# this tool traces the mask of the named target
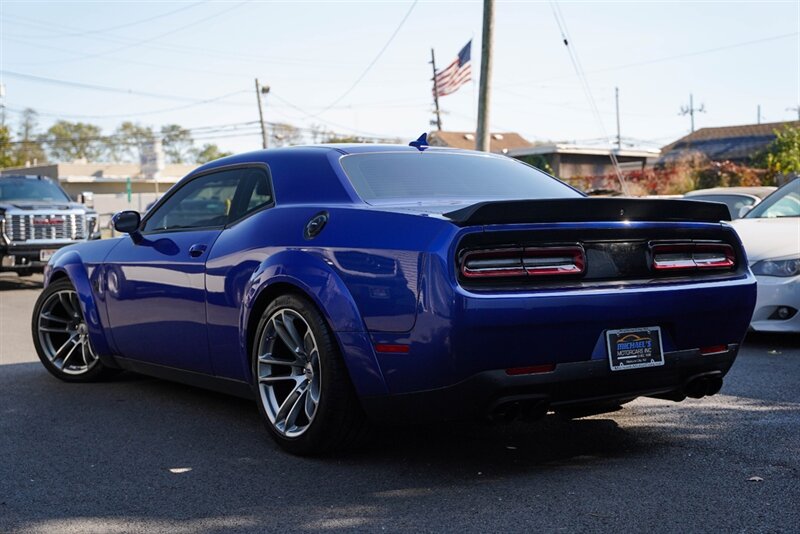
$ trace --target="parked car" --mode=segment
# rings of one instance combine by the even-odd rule
[[[728,206],[732,218],[737,219],[742,217],[750,210],[757,205],[766,197],[778,188],[767,186],[753,187],[722,187],[696,190],[687,193],[683,196],[691,200],[697,200],[719,202],[726,204]]]
[[[72,201],[69,196],[54,180],[41,176],[0,175],[0,271],[14,271],[22,277],[42,270],[55,251],[64,246],[100,237],[97,221],[97,213],[84,205]]]
[[[42,363],[55,377],[74,382],[90,381],[122,368],[255,398],[270,434],[289,452],[308,454],[346,447],[357,439],[369,422],[436,421],[474,417],[539,417],[551,410],[574,416],[612,411],[639,395],[676,400],[715,394],[736,357],[755,304],[755,280],[722,205],[678,200],[590,198],[530,166],[506,157],[463,150],[431,148],[422,138],[410,146],[345,145],[281,148],[229,157],[204,165],[180,181],[143,218],[132,210],[115,215],[114,227],[128,236],[69,247],[52,257],[33,315],[33,340]],[[196,210],[198,201],[210,200],[207,210]]]
[[[736,221],[734,226],[743,241],[752,270],[758,280],[758,298],[751,325],[752,330],[775,332],[800,332],[800,239],[800,179],[795,179],[779,189],[754,208],[743,218]]]

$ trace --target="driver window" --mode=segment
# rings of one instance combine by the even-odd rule
[[[166,201],[147,221],[143,230],[147,232],[193,228],[202,228],[222,226],[227,223],[241,174],[240,170],[235,169],[206,175],[195,179],[186,184]]]

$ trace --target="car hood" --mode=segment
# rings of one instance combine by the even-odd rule
[[[750,263],[766,259],[800,255],[800,218],[794,217],[787,217],[783,218],[747,218],[735,220],[731,223],[742,240]]]
[[[87,208],[84,204],[66,201],[54,202],[20,201],[0,201],[0,210],[21,210],[25,211],[42,210],[83,210],[87,212],[95,211]]]

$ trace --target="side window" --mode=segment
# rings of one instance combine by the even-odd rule
[[[190,181],[174,194],[149,217],[145,224],[143,231],[148,232],[178,229],[212,227],[225,225],[229,219],[235,195],[242,173],[242,169],[236,169],[206,175]]]
[[[268,176],[266,172],[263,168],[247,168],[241,170],[241,187],[238,195],[240,199],[236,202],[237,209],[231,220],[235,220],[272,203],[273,197]]]

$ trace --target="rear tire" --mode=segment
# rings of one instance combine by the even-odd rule
[[[336,342],[324,318],[312,303],[299,295],[289,294],[278,297],[267,306],[257,327],[252,356],[253,385],[256,391],[259,410],[270,434],[283,449],[296,455],[314,455],[328,453],[350,448],[362,439],[366,431],[367,423]]]
[[[90,342],[83,311],[75,288],[68,279],[62,279],[48,285],[39,296],[35,304],[32,317],[32,334],[34,346],[38,356],[44,366],[52,375],[66,382],[93,382],[117,373],[117,370],[106,367],[99,359]]]

